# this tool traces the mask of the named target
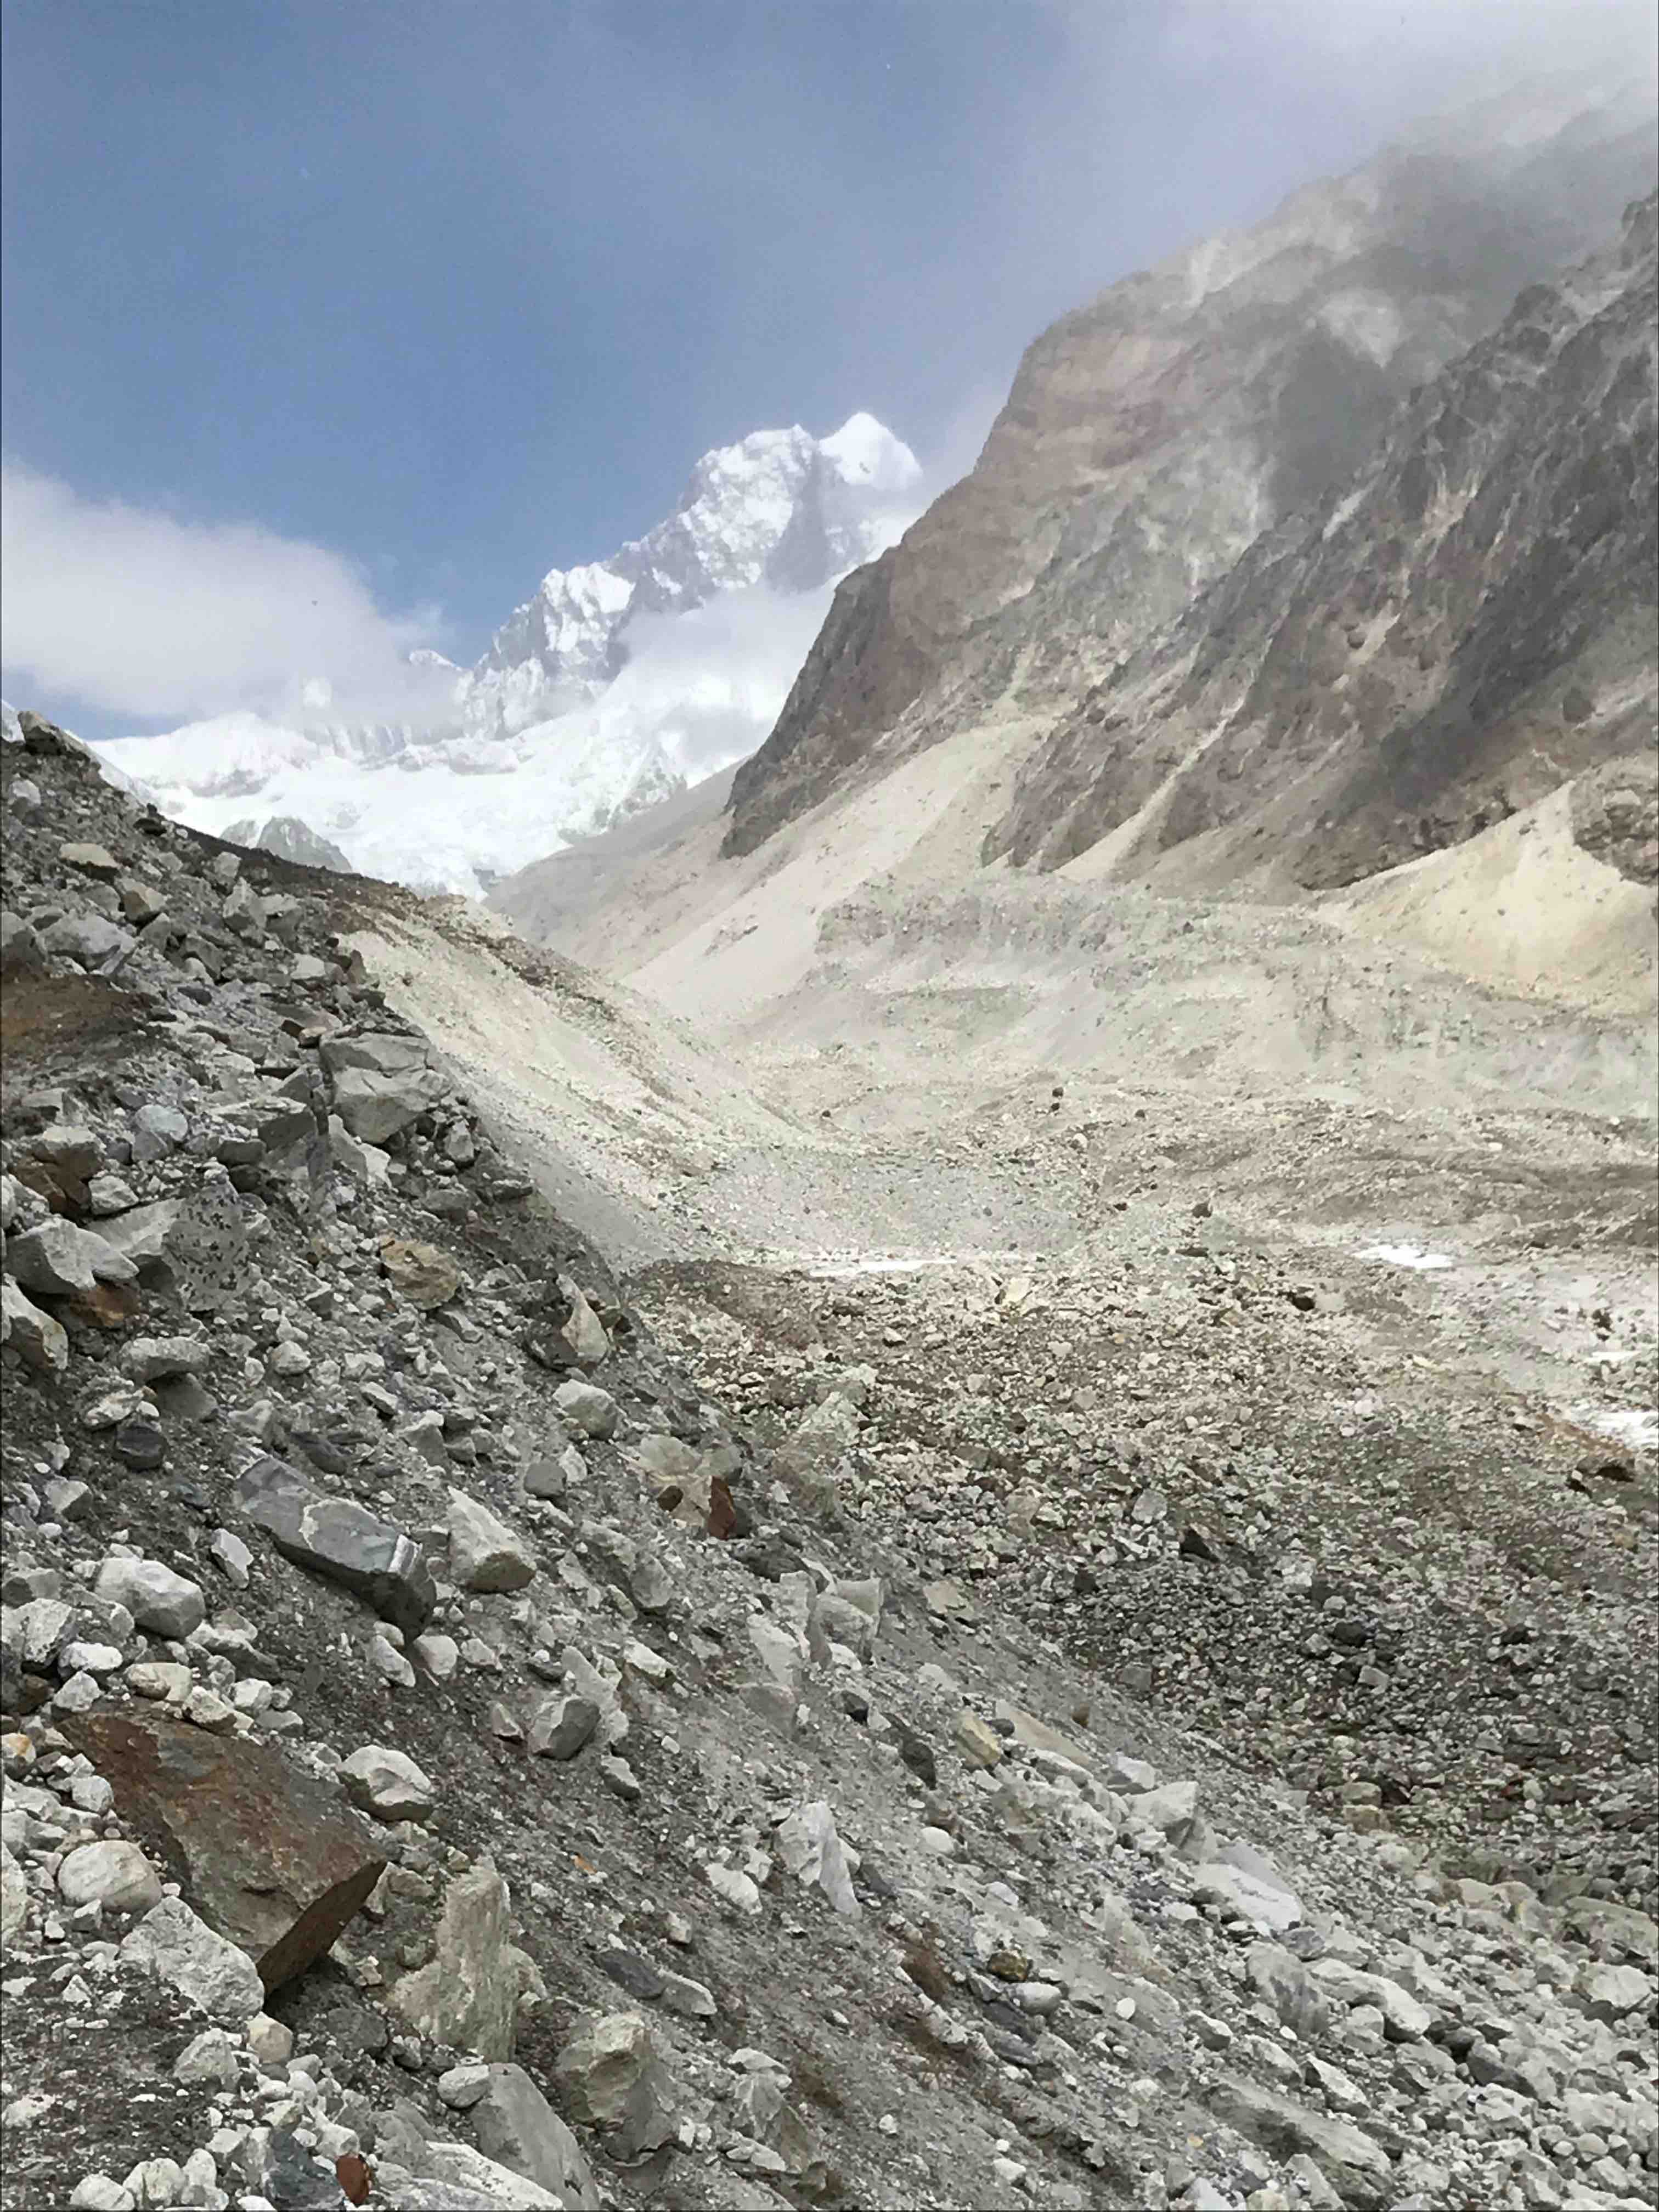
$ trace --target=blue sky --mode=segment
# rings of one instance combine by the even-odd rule
[[[799,420],[819,433],[866,407],[911,441],[939,482],[966,467],[1025,343],[1057,314],[1195,234],[1256,216],[1299,181],[1351,164],[1504,49],[1529,60],[1641,37],[1646,8],[1506,0],[1204,0],[1075,6],[1026,0],[703,0],[694,5],[523,4],[523,0],[9,0],[3,14],[5,453],[9,467],[7,696],[60,711],[98,735],[243,702],[236,666],[169,683],[195,632],[228,622],[213,593],[245,575],[270,658],[321,652],[362,624],[394,648],[420,635],[467,659],[547,568],[601,556],[671,507],[696,455],[752,428]],[[66,665],[77,621],[113,626],[96,671]]]

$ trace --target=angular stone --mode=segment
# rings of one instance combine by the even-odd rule
[[[565,2111],[580,2124],[613,2131],[614,2152],[623,2158],[637,2156],[665,2142],[674,2132],[672,2081],[655,2050],[647,2023],[639,2014],[625,2013],[587,2017],[560,2052],[553,2070]]]
[[[400,1979],[391,1990],[392,2002],[418,2033],[435,2041],[494,2062],[509,2059],[514,2047],[521,1975],[520,1955],[507,1941],[508,1889],[489,1858],[485,1857],[447,1886],[431,1963]]]
[[[953,1731],[957,1747],[964,1761],[969,1767],[988,1770],[996,1765],[1004,1755],[1002,1741],[994,1729],[979,1716],[965,1708],[957,1717]]]
[[[86,969],[94,968],[131,947],[134,940],[131,933],[98,914],[89,913],[63,917],[43,932],[39,941],[48,953],[67,957]]]
[[[94,1587],[95,1595],[124,1605],[139,1627],[166,1638],[182,1642],[203,1622],[207,1608],[200,1586],[155,1560],[110,1557],[100,1565]]]
[[[528,1747],[532,1753],[565,1761],[574,1758],[597,1731],[601,1710],[594,1701],[580,1695],[553,1695],[545,1699],[532,1718],[528,1733]]]
[[[162,1380],[199,1372],[210,1364],[212,1350],[205,1340],[191,1337],[176,1336],[163,1338],[135,1338],[122,1351],[121,1364],[125,1371],[139,1382]]]
[[[0,1841],[0,1950],[9,1947],[26,1923],[29,1899],[28,1887],[21,1869],[9,1846]]]
[[[1216,2116],[1273,2156],[1283,2160],[1302,2152],[1312,2157],[1346,2201],[1368,2207],[1386,2201],[1377,2195],[1376,2184],[1391,2179],[1390,2160],[1378,2143],[1346,2121],[1318,2114],[1243,2076],[1223,2075],[1207,2100]]]
[[[1305,1965],[1288,1950],[1272,1942],[1261,1941],[1252,1944],[1245,1953],[1245,1970],[1249,1986],[1267,2001],[1283,2023],[1291,2027],[1304,2042],[1317,2042],[1329,2028],[1330,2002],[1310,1976]]]
[[[284,1557],[362,1595],[376,1612],[412,1638],[421,1633],[437,1601],[432,1576],[419,1547],[403,1531],[354,1503],[317,1493],[287,1462],[268,1456],[256,1462],[239,1480],[234,1497],[240,1508]]]
[[[435,1802],[435,1787],[419,1767],[402,1753],[388,1747],[369,1746],[359,1748],[343,1761],[337,1771],[347,1793],[355,1804],[388,1821],[422,1819]]]
[[[827,1801],[818,1799],[797,1808],[775,1832],[774,1842],[783,1862],[804,1885],[819,1887],[836,1911],[846,1917],[860,1918],[861,1909],[853,1889],[845,1853],[836,1827],[832,1811]]]
[[[193,1725],[130,1710],[89,1714],[59,1724],[113,1786],[122,1822],[149,1844],[208,1925],[252,1956],[267,1992],[301,1972],[326,1953],[373,1890],[386,1862],[359,1824],[341,1812],[334,1792],[267,1747],[236,1735],[213,1735]]]
[[[460,1282],[459,1269],[439,1248],[422,1242],[392,1238],[380,1247],[380,1263],[391,1283],[409,1302],[422,1310],[436,1310],[455,1296]]]
[[[265,1990],[252,1961],[238,1947],[215,1934],[181,1899],[163,1899],[121,1942],[122,1953],[194,2002],[214,2021],[227,2027],[240,2027],[262,2010]]]
[[[620,1412],[611,1395],[593,1384],[574,1380],[562,1384],[555,1394],[555,1402],[562,1417],[573,1426],[591,1437],[602,1440],[616,1434]]]
[[[461,1589],[479,1592],[506,1592],[523,1588],[533,1580],[537,1569],[536,1557],[528,1544],[488,1509],[460,1490],[451,1489],[448,1520],[451,1578]]]
[[[137,1268],[99,1233],[82,1229],[59,1216],[54,1216],[13,1238],[7,1243],[7,1270],[25,1290],[58,1295],[91,1291],[97,1281],[129,1282],[136,1279]]]
[[[16,1351],[27,1364],[41,1373],[59,1374],[65,1370],[69,1356],[69,1337],[60,1322],[37,1307],[13,1280],[8,1278],[0,1282],[0,1340]]]
[[[1433,2014],[1414,1996],[1390,1978],[1360,1971],[1338,1958],[1322,1958],[1312,1963],[1312,1974],[1335,2001],[1350,2007],[1364,2004],[1376,2007],[1383,2015],[1385,2032],[1390,2040],[1399,2042],[1421,2040],[1432,2025]]]
[[[1194,1874],[1194,1894],[1198,1902],[1215,1904],[1249,1921],[1269,1935],[1281,1934],[1301,1923],[1304,1916],[1301,1902],[1293,1892],[1271,1884],[1239,1868],[1213,1860],[1198,1864]]]
[[[489,2065],[481,2094],[471,2104],[474,2132],[479,2150],[500,2165],[532,2179],[572,2207],[595,2208],[599,2201],[593,2175],[572,2132],[522,2068],[510,2063]]]

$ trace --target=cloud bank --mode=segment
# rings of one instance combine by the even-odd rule
[[[431,641],[433,613],[388,614],[350,564],[332,550],[248,524],[197,524],[115,502],[90,501],[59,479],[8,461],[0,484],[0,572],[3,577],[3,650],[8,686],[54,710],[81,708],[137,722],[249,709],[277,716],[297,708],[306,678],[326,673],[337,712],[397,721],[417,716],[431,682],[405,663],[409,650]]]

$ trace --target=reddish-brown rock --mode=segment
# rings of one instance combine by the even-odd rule
[[[296,1976],[329,1948],[368,1896],[385,1863],[363,1827],[341,1810],[336,1794],[293,1767],[275,1750],[235,1735],[218,1736],[163,1717],[95,1711],[64,1719],[64,1732],[112,1785],[122,1821],[166,1864],[203,1920],[253,1958],[267,1991]]]

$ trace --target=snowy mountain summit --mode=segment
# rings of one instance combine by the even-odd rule
[[[627,632],[642,616],[679,615],[726,593],[763,588],[790,593],[812,592],[887,547],[915,515],[921,471],[911,451],[869,415],[860,413],[822,441],[799,428],[757,433],[702,457],[675,513],[604,562],[549,572],[534,598],[514,611],[466,682],[463,712],[469,731],[489,737],[507,735],[590,702],[619,675],[630,657]]]
[[[197,828],[252,843],[305,830],[362,872],[477,896],[499,877],[730,764],[766,738],[842,574],[894,544],[920,509],[921,471],[910,449],[868,414],[859,413],[823,440],[799,428],[761,431],[702,456],[674,514],[603,562],[550,571],[469,672],[425,649],[410,655],[410,696],[392,721],[341,719],[326,678],[305,683],[299,711],[279,722],[245,711],[100,748],[112,763],[150,788],[163,809]]]

